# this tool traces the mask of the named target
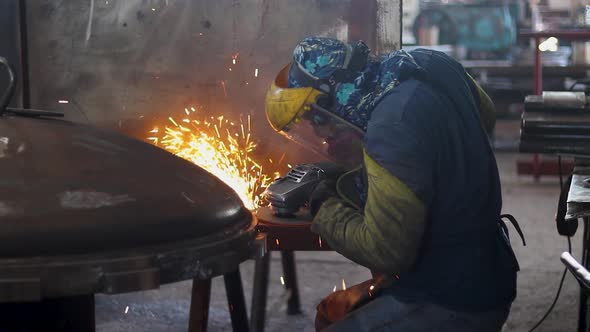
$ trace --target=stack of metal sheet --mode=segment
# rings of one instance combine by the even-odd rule
[[[541,96],[533,95],[525,97],[525,110],[521,119],[520,152],[544,153],[581,156],[590,156],[590,98],[582,92],[553,92],[545,91]]]

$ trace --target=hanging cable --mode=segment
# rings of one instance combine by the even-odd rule
[[[565,268],[562,274],[558,289],[554,299],[551,305],[540,320],[528,331],[531,332],[538,328],[545,320],[553,310],[559,298],[564,282],[567,271],[567,268]],[[569,238],[568,236],[568,240],[569,242]]]
[[[563,179],[562,168],[561,155],[558,155],[558,167],[559,179],[560,189],[564,188],[563,187]]]
[[[5,67],[8,75],[8,85],[6,90],[4,94],[0,100],[0,117],[5,112],[8,105],[11,100],[15,90],[16,80],[13,69],[11,67],[6,58],[0,56],[0,64]]]
[[[567,266],[563,271],[556,294],[552,303],[548,309],[542,317],[528,332],[531,332],[538,328],[545,320],[553,310],[558,300],[562,290],[565,278],[567,271]],[[558,168],[559,176],[560,190],[564,191],[563,182],[562,165],[561,160],[561,156],[558,156]],[[571,255],[572,251],[571,237],[567,236],[568,251]],[[562,211],[564,215],[565,215],[565,211]]]

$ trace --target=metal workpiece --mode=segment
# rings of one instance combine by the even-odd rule
[[[584,92],[560,91],[542,91],[542,99],[545,105],[549,107],[560,107],[576,109],[582,109],[586,107],[587,103],[587,98]]]
[[[0,259],[0,302],[29,302],[40,301],[47,298],[56,298],[97,293],[111,294],[159,288],[160,285],[193,278],[200,279],[207,279],[234,271],[239,264],[248,259],[259,257],[265,239],[257,235],[254,229],[256,222],[254,217],[247,228],[233,227],[200,239],[152,247],[138,248],[115,252],[104,251],[82,255],[52,256],[41,256],[29,258],[10,258]]]
[[[223,182],[201,168],[154,146],[105,130],[55,119],[15,117],[0,117],[0,257],[52,256],[123,250],[145,247],[212,236],[221,230],[236,227],[247,227],[251,220],[251,213],[242,204],[238,196]]]
[[[158,288],[162,284],[190,279],[203,280],[235,271],[241,262],[264,255],[266,237],[256,231],[257,218],[241,202],[238,196],[223,182],[201,168],[156,147],[109,131],[56,119],[6,116],[0,118],[0,303],[33,302],[103,293],[110,294]]]
[[[563,252],[560,257],[560,259],[562,262],[586,290],[590,290],[590,272],[583,266],[568,252]]]

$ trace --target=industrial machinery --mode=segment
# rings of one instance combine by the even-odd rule
[[[590,97],[586,96],[584,92],[554,91],[544,91],[541,96],[533,95],[527,96],[525,100],[525,111],[522,115],[520,141],[520,152],[545,153],[580,156],[590,156],[590,116],[588,112],[590,108]]]
[[[344,169],[336,164],[327,162],[322,163],[298,164],[290,170],[286,176],[278,178],[267,189],[265,193],[265,198],[270,204],[275,214],[280,217],[293,217],[300,209],[306,205],[311,194],[316,185],[321,181],[325,179],[336,179],[344,173]]]
[[[486,52],[493,53],[499,56],[507,54],[516,40],[516,23],[518,10],[517,6],[501,3],[462,3],[429,3],[424,6],[416,17],[412,29],[417,43],[420,44],[420,29],[432,27],[438,27],[438,44],[456,45],[464,47],[469,54],[477,52]]]

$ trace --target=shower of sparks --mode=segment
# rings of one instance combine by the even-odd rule
[[[284,277],[282,276],[281,275],[280,280],[281,283],[284,287],[285,284]]]
[[[261,195],[264,190],[278,174],[267,174],[260,163],[253,159],[252,152],[257,148],[251,137],[251,121],[249,115],[245,124],[241,118],[239,122],[231,122],[222,116],[199,119],[194,119],[199,112],[192,108],[186,108],[182,118],[176,120],[172,117],[168,118],[169,123],[163,129],[155,128],[149,132],[148,140],[158,146],[205,169],[224,182],[234,190],[247,208],[254,209],[261,205]]]
[[[129,308],[129,306],[126,306],[124,313],[127,314],[128,314]]]
[[[255,70],[254,76],[257,77],[258,77],[259,73],[259,69],[257,67]]]
[[[67,104],[70,102],[67,100],[59,100],[58,103],[63,104]]]

